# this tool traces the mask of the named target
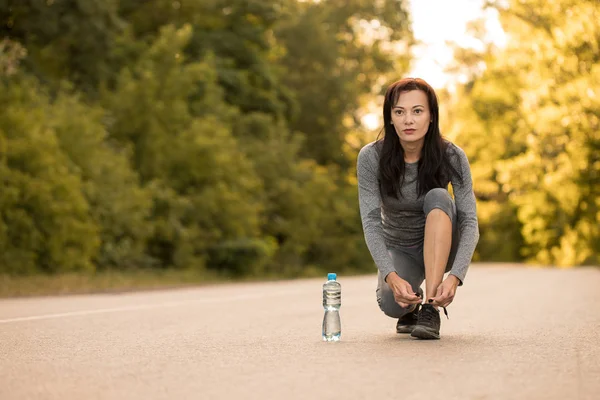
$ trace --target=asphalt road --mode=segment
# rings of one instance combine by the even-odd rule
[[[375,299],[376,276],[338,277],[342,287],[342,342],[328,344],[321,341],[322,304],[321,279],[249,284],[230,284],[199,288],[137,293],[0,300],[0,399],[304,399],[539,399],[600,400],[600,269],[590,268],[563,270],[474,265],[449,310],[450,319],[442,319],[441,341],[421,341],[395,333],[395,321],[379,312]]]

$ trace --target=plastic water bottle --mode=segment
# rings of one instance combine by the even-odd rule
[[[326,281],[323,285],[323,306],[325,311],[324,316],[322,330],[323,341],[339,341],[341,336],[341,324],[339,310],[341,303],[341,287],[340,283],[336,281],[336,273],[329,273]]]

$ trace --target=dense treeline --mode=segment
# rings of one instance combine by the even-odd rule
[[[503,260],[522,259],[536,263],[566,266],[600,264],[600,24],[600,4],[597,0],[573,1],[515,0],[496,4],[507,38],[506,47],[499,49],[491,46],[481,53],[462,52],[458,60],[464,71],[470,73],[471,79],[459,92],[451,114],[450,131],[460,142],[470,156],[475,179],[482,236],[478,248],[478,258],[488,260]]]
[[[164,268],[209,270],[227,274],[293,276],[327,270],[372,272],[374,268],[363,240],[357,205],[355,162],[357,149],[375,136],[359,124],[365,103],[378,99],[384,85],[407,73],[413,41],[406,1],[322,0],[318,2],[291,0],[0,0],[0,271],[13,274],[117,269]],[[446,134],[468,152],[473,170],[482,233],[476,260],[530,261],[567,265],[600,263],[600,26],[600,3],[594,0],[576,2],[531,0],[502,2],[497,5],[508,40],[506,48],[488,46],[484,52],[457,52],[457,63],[471,79],[443,103]]]
[[[201,0],[5,0],[0,2],[2,45],[0,112],[0,271],[15,273],[79,271],[143,268],[209,269],[231,274],[292,276],[328,268],[340,271],[373,270],[362,240],[353,176],[354,148],[345,145],[346,135],[360,133],[359,108],[385,82],[407,70],[408,56],[395,53],[394,46],[408,49],[413,42],[404,1],[330,0],[316,3],[295,1]],[[368,35],[376,29],[378,38]]]

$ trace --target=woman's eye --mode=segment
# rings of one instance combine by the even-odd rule
[[[415,110],[416,115],[417,114],[419,114],[423,111],[420,109],[419,109]]]

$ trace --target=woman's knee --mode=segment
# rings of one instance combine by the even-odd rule
[[[377,290],[377,299],[379,307],[384,314],[390,317],[395,318],[400,318],[406,314],[412,311],[414,306],[410,306],[406,308],[401,307],[395,300],[392,290],[385,285]],[[423,292],[420,288],[418,292]]]
[[[426,216],[434,209],[440,209],[448,215],[451,220],[453,219],[454,209],[454,203],[452,198],[447,190],[443,188],[434,188],[427,192],[425,196],[424,201],[423,210]]]
[[[398,303],[396,303],[394,299],[390,299],[385,297],[378,298],[378,303],[381,310],[384,314],[390,317],[395,318],[400,318],[411,311],[410,307],[406,308],[401,307]]]

